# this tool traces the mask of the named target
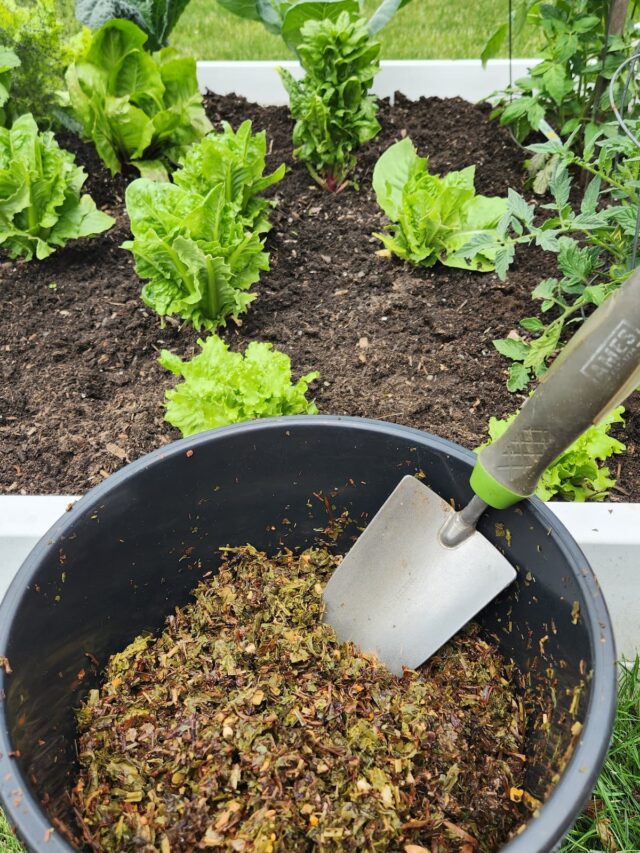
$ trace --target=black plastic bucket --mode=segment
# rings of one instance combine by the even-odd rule
[[[75,776],[74,710],[99,677],[93,658],[103,667],[109,655],[122,648],[143,630],[158,630],[175,606],[184,604],[202,574],[216,565],[218,546],[248,543],[271,550],[282,541],[293,547],[309,543],[326,520],[325,508],[313,493],[330,494],[337,509],[349,508],[353,516],[373,515],[404,474],[423,471],[429,485],[459,505],[468,500],[471,453],[434,436],[400,426],[358,419],[317,416],[265,420],[219,429],[164,447],[128,466],[88,493],[37,545],[18,572],[0,608],[0,655],[5,655],[13,672],[0,674],[0,800],[9,820],[32,851],[73,851],[55,819],[71,823],[65,791]],[[479,529],[504,552],[518,569],[518,581],[482,613],[482,621],[500,636],[503,649],[531,678],[532,689],[548,701],[548,727],[532,722],[528,736],[528,790],[547,801],[523,832],[502,848],[510,853],[548,853],[570,827],[592,789],[607,751],[615,708],[615,652],[609,616],[598,585],[585,557],[559,522],[539,501],[533,500],[505,512],[488,511]],[[560,760],[574,746],[573,753],[552,793],[546,797]]]

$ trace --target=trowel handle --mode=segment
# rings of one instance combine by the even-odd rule
[[[565,347],[532,396],[526,401],[518,415],[501,437],[481,451],[471,477],[471,485],[476,494],[486,503],[496,508],[505,508],[534,493],[539,479],[546,468],[591,425],[597,422],[631,393],[640,383],[640,268],[593,313]]]

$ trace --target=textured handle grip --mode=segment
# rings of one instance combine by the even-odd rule
[[[471,481],[474,491],[490,505],[502,508],[534,493],[538,480],[548,465],[591,425],[596,422],[628,396],[640,384],[640,270],[636,270],[632,277],[595,311],[566,346],[531,398],[526,401],[519,414],[503,435],[480,453]]]

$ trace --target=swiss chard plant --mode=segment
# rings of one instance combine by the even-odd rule
[[[309,20],[329,20],[336,21],[340,14],[346,12],[351,16],[365,17],[365,0],[218,0],[221,6],[241,17],[262,22],[268,31],[281,36],[291,50],[297,53],[302,37],[302,29]],[[382,0],[366,24],[369,35],[375,35],[391,20],[397,11],[407,5],[411,0]]]
[[[224,184],[217,184],[205,195],[187,190],[174,184],[141,178],[132,182],[126,190],[126,205],[134,238],[122,245],[134,255],[136,271],[142,279],[148,280],[142,291],[143,300],[161,316],[175,314],[192,323],[194,327],[212,329],[225,324],[228,318],[237,319],[256,296],[248,291],[258,279],[262,270],[268,269],[268,256],[258,233],[247,228],[238,213],[236,205],[227,201]]]
[[[97,152],[112,174],[119,172],[125,163],[134,163],[144,175],[166,178],[165,161],[177,163],[188,147],[212,129],[205,114],[197,82],[195,61],[190,58],[181,58],[172,48],[165,48],[152,55],[143,50],[148,37],[135,23],[123,20],[112,20],[103,25],[94,35],[85,55],[67,70],[68,104],[74,117],[80,124],[83,135],[94,142]]]
[[[611,427],[617,423],[624,423],[623,414],[625,409],[620,406],[615,409],[600,422],[590,427],[545,470],[536,489],[536,495],[545,502],[557,496],[569,501],[604,500],[617,482],[611,475],[609,468],[601,464],[607,460],[614,454],[622,453],[627,447],[609,434]],[[477,449],[481,449],[499,438],[515,418],[517,412],[504,419],[491,417],[489,423],[489,440]]]
[[[498,235],[497,226],[506,211],[506,200],[498,197],[486,197],[475,193],[474,182],[475,166],[441,176],[429,173],[427,158],[419,157],[413,144],[408,137],[389,147],[377,161],[373,175],[373,185],[378,203],[391,221],[387,232],[375,234],[390,252],[412,263],[428,267],[438,262],[450,266],[483,271],[494,270],[497,249],[494,245]],[[471,245],[471,249],[463,253],[462,248]]]
[[[302,40],[297,48],[305,75],[299,82],[286,70],[280,68],[280,74],[289,96],[291,114],[296,121],[293,132],[294,154],[304,162],[313,178],[328,191],[334,192],[341,189],[355,166],[357,149],[380,131],[377,119],[377,100],[368,93],[379,66],[380,43],[371,38],[363,21],[343,11],[335,21],[328,19],[307,21],[302,28]]]
[[[541,61],[530,69],[526,77],[516,80],[512,88],[494,95],[495,111],[501,124],[510,126],[518,140],[522,141],[533,131],[549,127],[561,135],[591,133],[594,126],[612,116],[607,85],[618,65],[629,55],[634,39],[634,19],[637,7],[635,3],[627,14],[627,4],[609,0],[554,0],[544,3],[534,0],[520,0],[514,7],[512,26],[516,34],[529,24],[535,26],[543,37]],[[507,38],[508,24],[503,22],[491,36],[482,53],[483,62],[496,55]],[[620,79],[620,91],[624,84]]]
[[[211,133],[200,142],[193,145],[181,160],[181,168],[173,173],[172,178],[175,184],[187,190],[206,195],[211,188],[219,184],[223,184],[226,201],[236,205],[239,214],[250,229],[262,232],[269,228],[267,214],[272,203],[260,196],[263,191],[283,178],[285,173],[285,164],[280,165],[273,173],[265,175],[266,137],[264,130],[253,135],[251,120],[245,120],[235,132],[227,122],[223,122],[223,130],[219,133]]]
[[[72,239],[101,233],[114,225],[114,219],[98,210],[90,196],[79,194],[86,178],[84,170],[75,164],[73,155],[59,147],[51,131],[40,132],[32,115],[24,114],[15,120],[10,128],[0,128],[0,244],[10,257],[36,258],[43,259]]]
[[[316,372],[311,372],[292,382],[290,358],[285,354],[273,349],[271,344],[255,342],[249,344],[244,354],[231,352],[226,344],[216,334],[198,342],[202,351],[187,362],[166,350],[161,352],[160,364],[184,380],[166,393],[166,420],[182,432],[184,437],[209,429],[252,419],[275,416],[318,413],[315,403],[306,399],[309,384],[320,375]]]
[[[145,46],[148,51],[155,51],[167,45],[169,36],[190,0],[76,0],[76,15],[78,19],[92,29],[98,29],[109,20],[116,19],[130,20],[140,27],[149,37]]]

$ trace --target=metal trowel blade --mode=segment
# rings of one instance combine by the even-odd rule
[[[340,641],[352,641],[361,651],[375,654],[394,674],[401,675],[404,666],[415,669],[452,637],[489,602],[515,579],[516,572],[506,558],[477,530],[454,549],[441,545],[439,531],[454,510],[443,499],[413,476],[405,476],[336,569],[324,591],[325,610],[324,621],[333,627]]]

